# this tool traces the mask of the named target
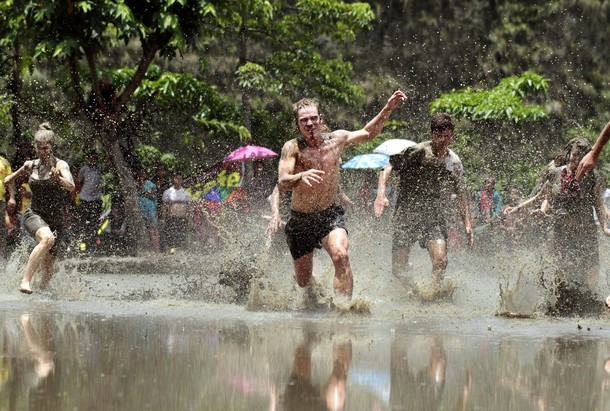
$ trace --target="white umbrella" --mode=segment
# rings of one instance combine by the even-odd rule
[[[372,153],[384,154],[390,156],[398,154],[408,147],[418,144],[416,142],[406,139],[390,139],[385,141],[375,148]]]

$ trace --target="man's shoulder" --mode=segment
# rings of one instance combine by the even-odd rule
[[[291,139],[285,142],[282,148],[282,153],[285,155],[295,155],[298,153],[300,146],[301,146],[300,141],[303,137],[297,138],[299,137]]]
[[[456,154],[453,150],[449,149],[448,151],[448,155],[452,161],[459,162],[461,162],[461,160],[458,154]]]

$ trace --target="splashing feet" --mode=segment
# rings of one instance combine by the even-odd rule
[[[32,294],[33,292],[32,290],[29,282],[23,282],[19,284],[18,290],[21,292],[25,294]]]

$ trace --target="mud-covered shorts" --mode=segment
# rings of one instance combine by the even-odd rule
[[[35,239],[35,235],[38,230],[43,227],[49,227],[55,236],[55,242],[50,251],[51,255],[56,256],[60,247],[59,245],[63,238],[63,215],[61,222],[49,218],[45,219],[43,217],[31,210],[31,208],[27,208],[25,211],[23,216],[24,220],[24,226],[26,231],[31,237]]]
[[[392,250],[394,251],[410,247],[413,243],[418,242],[422,248],[427,248],[429,241],[442,240],[447,241],[448,235],[447,223],[445,217],[440,213],[434,213],[418,212],[401,208],[397,208],[393,217],[393,233]]]
[[[286,239],[293,259],[295,260],[314,251],[315,248],[321,248],[321,241],[325,237],[332,231],[337,228],[341,228],[345,229],[344,212],[343,208],[337,205],[333,205],[327,209],[319,212],[307,213],[296,212],[291,210],[290,217],[285,228]]]

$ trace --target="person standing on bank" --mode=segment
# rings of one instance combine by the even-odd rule
[[[92,250],[95,244],[95,239],[99,221],[102,211],[102,168],[99,162],[98,154],[94,151],[90,151],[85,154],[87,164],[82,167],[78,174],[78,179],[81,184],[79,212],[83,224],[82,231],[82,240],[86,245],[86,250]]]
[[[12,173],[11,166],[4,153],[0,153],[0,257],[7,257],[8,255],[7,247],[8,229],[6,222],[5,214],[12,215],[14,212],[16,206],[15,195],[15,188],[13,183],[10,187],[5,187],[3,182],[4,178]]]
[[[445,113],[436,113],[431,120],[431,140],[407,148],[401,153],[390,157],[390,162],[384,169],[379,178],[377,196],[374,204],[376,217],[381,216],[385,208],[390,205],[386,195],[386,186],[392,171],[397,171],[399,178],[398,196],[393,218],[392,263],[392,272],[395,277],[404,279],[410,287],[412,282],[407,273],[411,246],[417,241],[422,248],[427,248],[432,264],[432,288],[427,298],[434,299],[443,293],[443,279],[448,262],[447,253],[448,223],[451,211],[457,206],[462,218],[469,246],[472,250],[474,239],[469,204],[463,176],[464,172],[461,160],[449,147],[454,135],[454,122],[450,115]]]
[[[35,147],[38,158],[24,163],[24,165],[5,179],[3,184],[8,185],[21,176],[27,176],[32,193],[31,206],[24,212],[24,225],[26,230],[37,242],[29,257],[23,277],[18,288],[22,292],[28,294],[32,293],[31,281],[38,268],[42,266],[43,276],[40,287],[44,288],[52,276],[55,258],[57,254],[57,245],[61,240],[64,224],[64,210],[66,203],[66,192],[72,192],[75,188],[74,182],[67,163],[55,157],[54,152],[55,134],[48,123],[42,123],[35,135]]]
[[[313,274],[313,249],[323,247],[331,257],[335,269],[334,284],[335,293],[350,300],[353,292],[353,280],[348,253],[348,240],[341,206],[336,203],[339,186],[339,177],[341,153],[345,146],[358,144],[370,141],[380,132],[393,110],[408,97],[401,91],[395,91],[381,111],[363,128],[357,131],[337,130],[330,133],[321,133],[324,126],[318,102],[312,99],[303,99],[294,104],[293,109],[296,126],[300,132],[300,136],[285,143],[282,149],[278,169],[278,186],[280,190],[292,190],[291,211],[285,230],[288,245],[292,256],[297,284],[301,287],[310,287],[315,285]]]

